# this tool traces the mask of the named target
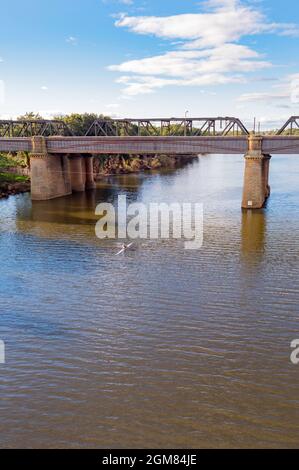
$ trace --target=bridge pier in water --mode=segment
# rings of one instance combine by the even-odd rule
[[[64,154],[53,154],[48,152],[45,138],[37,136],[32,138],[32,151],[30,155],[31,179],[31,194],[32,200],[48,200],[68,195],[74,192],[81,192],[86,190],[95,188],[95,184],[93,174],[93,157],[90,155],[84,158],[80,155],[70,157]]]
[[[85,191],[85,175],[83,170],[84,160],[83,162],[83,157],[80,155],[74,155],[76,156],[71,156],[69,159],[70,165],[71,187],[72,191],[77,192],[81,192]]]
[[[247,209],[258,209],[263,207],[270,194],[269,177],[269,167],[271,155],[263,153],[262,146],[262,137],[251,134],[248,140],[248,151],[245,157],[245,167],[244,180],[242,204],[242,208]]]
[[[96,188],[96,184],[94,179],[93,160],[93,156],[89,155],[87,155],[83,157],[83,161],[85,164],[85,172],[86,178],[85,189],[88,190],[94,189]]]
[[[71,184],[72,192],[82,192],[88,190],[95,189],[96,185],[94,180],[93,167],[93,157],[90,155],[83,156],[81,155],[77,155],[69,157],[70,166]]]
[[[31,181],[31,196],[33,200],[47,200],[71,194],[71,188],[70,169],[67,156],[59,154],[49,154],[47,150],[45,138],[37,136],[32,139],[32,151],[30,155]]]

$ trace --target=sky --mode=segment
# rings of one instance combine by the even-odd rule
[[[38,112],[46,118],[62,114],[92,112],[118,117],[182,117],[188,111],[190,117],[229,116],[239,117],[250,127],[255,117],[261,124],[262,128],[277,127],[290,116],[299,114],[299,17],[298,0],[289,0],[285,4],[280,0],[74,0],[14,0],[14,2],[1,2],[0,57],[0,119],[14,118],[27,112]]]

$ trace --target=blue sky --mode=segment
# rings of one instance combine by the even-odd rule
[[[0,116],[5,118],[14,117],[29,111],[41,112],[46,118],[56,114],[75,112],[94,112],[126,117],[182,116],[187,109],[192,116],[235,115],[250,123],[255,116],[266,127],[282,122],[292,114],[299,114],[299,10],[297,0],[289,0],[284,8],[279,0],[205,0],[53,0],[49,1],[33,0],[15,0],[1,5],[0,55]]]

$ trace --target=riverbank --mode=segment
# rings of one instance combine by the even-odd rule
[[[0,198],[7,198],[8,196],[26,192],[30,191],[29,169],[27,164],[26,155],[19,154],[15,157],[8,154],[0,154]]]
[[[159,169],[175,169],[186,165],[198,158],[196,155],[159,155],[153,156],[145,155],[139,156],[132,156],[119,155],[115,156],[109,156],[95,157],[94,162],[94,174],[96,180],[103,176],[106,176],[116,174],[126,174]]]
[[[185,166],[198,158],[196,155],[158,155],[154,156],[150,155],[135,156],[127,155],[118,155],[114,156],[108,155],[94,157],[94,174],[95,180],[100,180],[102,176],[136,173],[146,171],[162,169],[173,169]],[[1,154],[0,157],[0,198],[5,198],[9,196],[30,191],[29,162],[26,156],[20,155],[14,156]]]
[[[30,182],[28,177],[24,176],[20,176],[15,174],[9,173],[4,173],[0,172],[0,199],[5,198],[9,196],[27,192],[30,191]]]

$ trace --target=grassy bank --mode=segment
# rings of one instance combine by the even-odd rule
[[[13,157],[8,154],[0,154],[0,198],[7,197],[10,195],[21,193],[29,191],[30,187],[29,177],[22,175],[18,174],[18,169],[26,168],[26,164],[23,158],[17,157]],[[13,173],[12,168],[14,171]]]
[[[28,167],[29,163],[29,157],[24,153],[21,152],[16,155],[6,154],[1,154],[0,152],[0,170],[1,172],[3,168],[20,168],[20,169]]]
[[[30,181],[28,180],[30,179],[26,176],[19,175],[11,173],[1,172],[0,170],[0,184],[3,183],[22,183]]]

